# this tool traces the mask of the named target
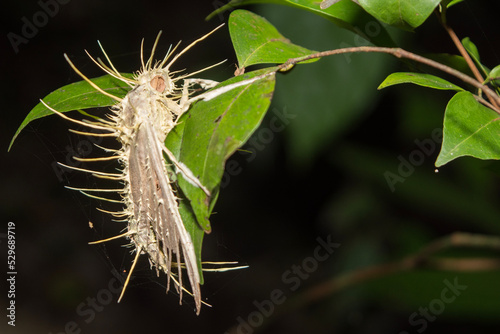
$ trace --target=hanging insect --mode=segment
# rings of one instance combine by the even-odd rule
[[[170,69],[176,60],[198,42],[204,39],[220,27],[193,42],[181,51],[173,55],[179,44],[167,53],[162,62],[154,62],[154,54],[161,32],[156,39],[149,59],[144,64],[143,43],[141,45],[141,69],[133,79],[125,77],[118,72],[101,46],[104,55],[109,63],[109,67],[89,56],[98,66],[108,74],[126,83],[132,88],[123,99],[108,93],[97,86],[78,70],[65,54],[65,58],[76,72],[99,92],[112,98],[118,102],[111,109],[111,114],[94,121],[73,119],[43,103],[50,110],[65,119],[103,133],[74,132],[87,135],[115,137],[121,145],[121,149],[105,151],[113,152],[111,156],[96,158],[78,158],[79,161],[91,162],[117,159],[121,165],[120,173],[108,173],[62,165],[68,168],[90,173],[97,177],[119,181],[124,187],[120,189],[95,189],[73,188],[93,198],[106,199],[92,194],[90,192],[119,192],[124,209],[118,212],[109,212],[114,216],[127,221],[126,233],[94,243],[125,237],[129,239],[135,255],[131,268],[118,301],[122,298],[133,271],[141,254],[147,254],[151,265],[157,272],[162,271],[167,274],[167,292],[172,279],[178,291],[182,303],[182,292],[186,290],[182,273],[182,267],[186,270],[198,315],[201,307],[200,277],[193,243],[180,216],[178,199],[172,188],[164,156],[187,181],[203,190],[209,198],[210,193],[184,164],[178,161],[165,145],[165,139],[170,131],[175,127],[180,116],[187,111],[193,102],[204,97],[200,95],[193,97],[190,89],[195,83],[205,90],[215,86],[217,82],[211,80],[195,79],[190,77],[217,64],[191,74],[176,76]],[[206,100],[244,83],[239,83],[225,88],[219,92],[206,95]]]

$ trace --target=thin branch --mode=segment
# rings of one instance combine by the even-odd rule
[[[449,74],[459,79],[464,82],[469,84],[484,92],[491,99],[497,103],[495,104],[500,104],[500,97],[491,89],[487,86],[471,77],[461,72],[450,67],[435,61],[410,52],[400,48],[375,47],[373,46],[361,46],[359,47],[353,47],[324,51],[313,54],[307,56],[289,59],[287,62],[278,66],[280,70],[284,70],[300,62],[321,57],[348,53],[365,52],[369,52],[384,53],[392,55],[398,58],[404,58],[419,62],[428,66],[433,67],[441,71]],[[500,108],[496,107],[493,110],[500,114]]]
[[[452,28],[448,26],[445,22],[441,21],[441,23],[447,32],[462,56],[464,58],[475,77],[479,82],[483,83],[484,79],[481,74],[474,62],[465,48]],[[488,96],[489,101],[498,109],[498,105],[495,100]]]
[[[475,94],[474,93],[474,98],[480,103],[497,112],[498,113],[497,109],[500,109],[495,105],[492,104],[480,96]]]
[[[372,266],[344,274],[322,283],[305,291],[294,298],[288,310],[305,306],[311,303],[327,297],[341,290],[357,284],[399,272],[411,270],[424,267],[439,268],[451,271],[479,271],[500,269],[500,261],[496,259],[480,258],[482,259],[453,259],[443,258],[433,259],[430,257],[446,249],[461,247],[474,248],[482,248],[500,251],[500,237],[457,232],[432,242],[423,248],[415,254],[410,255],[398,261]]]
[[[479,248],[500,251],[500,237],[458,232],[436,240],[425,246],[421,250],[398,261],[367,267],[342,274],[315,286],[291,298],[285,305],[278,307],[270,317],[265,318],[263,324],[257,329],[262,330],[279,317],[297,309],[304,308],[313,303],[329,297],[338,292],[364,282],[401,272],[422,268],[429,268],[459,272],[472,272],[496,270],[500,269],[500,259],[492,258],[455,258],[433,257],[433,255],[448,249],[461,247],[466,248]],[[227,333],[237,333],[239,329],[235,326],[227,331]]]
[[[450,37],[469,67],[477,80],[484,83],[484,79],[478,69],[474,62],[454,31],[452,28],[447,25],[443,23],[444,28],[450,36]]]

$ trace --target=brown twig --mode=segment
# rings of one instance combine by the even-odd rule
[[[500,269],[500,260],[484,258],[478,259],[453,259],[445,258],[431,259],[432,256],[446,249],[461,247],[474,248],[483,248],[500,251],[500,238],[498,237],[457,232],[432,242],[423,248],[415,254],[410,255],[398,261],[373,266],[346,273],[311,288],[296,296],[287,308],[287,311],[300,307],[304,307],[311,303],[327,297],[345,288],[364,282],[399,272],[411,270],[424,267],[452,271],[479,271]]]
[[[450,36],[450,37],[469,67],[477,80],[484,83],[484,79],[481,74],[474,62],[454,31],[453,29],[444,23],[442,23],[442,24],[444,28]]]
[[[404,58],[419,62],[428,66],[433,67],[443,72],[447,73],[476,88],[482,91],[487,95],[489,99],[495,102],[493,110],[500,114],[500,108],[496,106],[500,104],[500,97],[490,88],[479,81],[459,71],[440,63],[413,53],[400,48],[375,47],[373,46],[360,46],[319,52],[307,56],[289,59],[287,62],[278,66],[279,69],[286,69],[293,65],[303,61],[334,55],[349,53],[364,52],[373,52],[390,54],[398,58]]]
[[[304,308],[313,303],[329,297],[338,292],[358,284],[397,273],[422,268],[460,272],[472,272],[496,270],[500,269],[500,258],[456,258],[432,257],[438,253],[453,248],[479,248],[500,251],[500,237],[457,232],[432,242],[417,252],[397,261],[371,266],[345,273],[317,285],[289,299],[286,304],[279,307],[260,325],[259,330],[264,328],[281,316],[300,308]],[[237,325],[226,332],[228,333],[239,333]]]
[[[452,28],[448,26],[445,22],[441,20],[441,24],[449,35],[455,45],[471,70],[477,80],[482,83],[485,81],[481,74],[473,60],[471,58],[469,54]],[[495,100],[488,96],[489,101],[498,109],[498,105]]]

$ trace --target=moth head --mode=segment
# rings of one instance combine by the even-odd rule
[[[161,94],[168,93],[172,91],[174,87],[172,82],[168,76],[161,75],[157,75],[153,77],[149,83],[150,87],[156,91]]]
[[[149,89],[158,94],[165,95],[171,94],[175,91],[175,86],[173,82],[166,71],[157,70],[159,71],[146,71],[140,74],[138,80],[141,85],[147,85]]]

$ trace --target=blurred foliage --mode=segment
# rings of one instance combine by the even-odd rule
[[[287,163],[267,162],[267,166],[287,168],[288,180],[297,186],[297,192],[306,192],[300,198],[307,197],[313,189],[323,195],[318,212],[311,212],[309,223],[341,243],[331,267],[322,268],[324,279],[367,266],[395,260],[416,251],[438,237],[458,230],[497,235],[500,231],[498,201],[498,175],[495,171],[495,162],[464,158],[437,171],[433,165],[440,149],[444,109],[452,93],[432,91],[407,85],[379,93],[375,89],[391,71],[407,69],[406,65],[385,55],[373,54],[354,54],[326,57],[313,64],[297,66],[290,72],[278,77],[272,107],[297,115],[286,129],[283,138]],[[468,287],[437,316],[437,320],[427,321],[426,332],[437,332],[454,323],[484,323],[485,329],[497,321],[500,308],[497,271],[470,273],[429,270],[419,270],[381,278],[324,299],[321,303],[304,312],[330,330],[377,333],[424,330],[422,321],[418,326],[408,318],[440,297],[445,280],[462,282]],[[361,45],[359,37],[309,13],[284,6],[262,5],[254,10],[270,21],[286,37],[296,44],[315,50],[324,50]],[[397,174],[402,162],[416,152],[422,152],[423,160],[409,170],[401,182],[396,183],[393,192],[384,175],[389,171]],[[419,42],[411,42],[414,35],[396,33],[392,30],[394,40],[404,40],[405,48]],[[473,250],[455,250],[446,255],[466,258],[478,254]],[[374,314],[392,319],[389,326],[364,318]],[[313,186],[300,189],[301,179],[309,177]],[[360,319],[356,326],[352,322],[356,314]],[[422,149],[421,142],[427,142],[427,149]],[[485,257],[498,255],[487,251]],[[439,47],[426,52],[441,51]],[[271,161],[279,159],[266,155]]]
[[[248,270],[233,273],[206,274],[204,290],[214,308],[205,308],[196,320],[189,305],[179,308],[176,296],[164,296],[162,288],[150,283],[153,279],[146,262],[121,305],[111,304],[88,325],[74,313],[76,306],[88,296],[93,296],[109,281],[108,268],[90,260],[94,257],[127,269],[130,262],[120,247],[110,260],[107,251],[96,256],[84,243],[95,238],[86,230],[85,219],[92,219],[101,229],[110,224],[90,209],[89,203],[76,199],[71,202],[60,184],[54,184],[50,162],[67,152],[60,148],[54,155],[46,153],[58,136],[64,139],[60,147],[66,146],[66,127],[50,138],[49,121],[28,129],[40,140],[26,144],[29,137],[19,138],[21,150],[15,164],[9,165],[12,180],[5,180],[5,189],[12,195],[8,214],[25,226],[25,257],[31,260],[23,271],[24,291],[29,291],[30,315],[51,332],[61,331],[68,320],[77,320],[84,332],[105,333],[109,329],[127,331],[142,330],[222,333],[256,311],[254,302],[268,298],[272,289],[281,288],[289,298],[345,272],[400,259],[438,238],[456,231],[499,235],[499,169],[496,161],[482,161],[467,157],[453,161],[435,172],[434,162],[439,154],[439,143],[403,182],[396,183],[392,192],[383,173],[389,171],[397,174],[401,161],[420,149],[415,141],[432,140],[433,130],[442,129],[445,106],[454,93],[407,85],[375,90],[390,72],[408,70],[407,66],[389,56],[372,54],[327,57],[312,64],[297,66],[287,73],[278,75],[275,97],[261,128],[269,128],[283,109],[297,116],[283,130],[264,142],[258,129],[246,146],[229,160],[238,172],[228,173],[212,218],[214,232],[205,240],[204,253],[208,259],[241,261],[250,265]],[[425,333],[473,333],[499,330],[498,272],[471,273],[419,270],[385,277],[326,296],[321,301],[275,318],[266,319],[266,326],[256,327],[254,332],[321,333],[416,333],[421,327],[408,322],[411,315],[441,297],[445,279],[451,282],[456,278],[468,287],[432,321],[428,321]],[[279,32],[294,43],[312,50],[324,50],[359,45],[365,42],[356,35],[334,26],[330,21],[298,9],[273,4],[250,8],[278,28]],[[101,19],[100,32],[84,30],[71,21],[68,26],[81,29],[75,51],[91,43],[81,41],[89,34],[95,39],[109,32],[127,51],[133,34],[152,37],[164,22],[164,11],[145,12],[134,4],[119,4],[120,15],[91,7],[80,11],[72,1],[76,13],[83,18],[112,13],[125,21]],[[499,35],[496,25],[497,4],[489,3],[487,8],[476,2],[465,1],[448,10],[449,22],[460,36],[470,36],[481,52],[481,60],[489,69],[496,66]],[[395,41],[421,53],[434,52],[463,66],[463,60],[446,54],[456,52],[446,34],[432,16],[412,33],[388,30]],[[341,246],[293,293],[282,282],[283,273],[310,256],[317,245],[316,237],[329,235]],[[59,305],[57,296],[69,285],[63,283],[69,278],[89,282],[65,308]],[[49,75],[38,65],[34,84],[24,90],[28,95],[35,87],[57,87],[57,83],[37,83],[37,78],[66,77],[66,67],[58,73]],[[442,256],[454,257],[499,256],[494,253],[455,248]],[[131,28],[127,11],[146,21]],[[31,74],[28,60],[20,69],[23,79]],[[76,216],[73,201],[80,201],[83,214]],[[11,123],[8,141],[22,118]],[[62,288],[58,293],[44,292],[47,286]],[[209,53],[220,58],[220,43]],[[32,100],[47,94],[47,90],[38,90]],[[23,166],[40,164],[44,166],[34,171]],[[30,290],[33,276],[37,278],[37,289]],[[185,37],[186,22],[177,22]],[[77,249],[86,249],[83,256],[74,255]],[[234,67],[222,69],[230,77]],[[58,40],[50,45],[55,48],[62,43]],[[39,277],[42,270],[52,274]],[[203,62],[209,61],[207,54],[203,54]],[[106,249],[112,254],[115,244]],[[54,128],[63,127],[54,120]],[[15,168],[25,172],[17,176]]]

